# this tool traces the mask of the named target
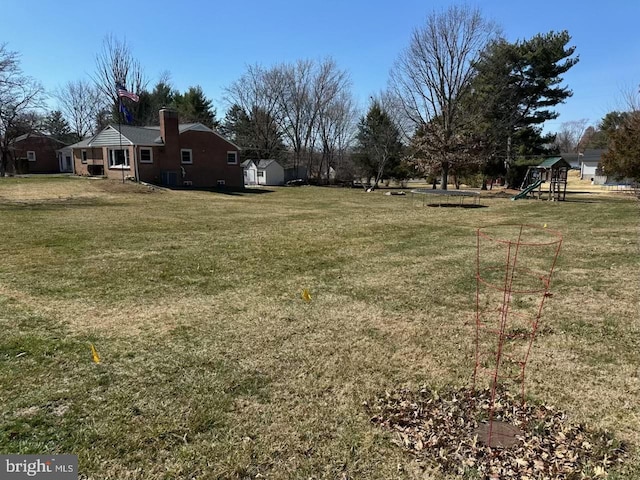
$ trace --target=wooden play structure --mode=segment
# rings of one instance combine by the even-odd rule
[[[512,200],[524,198],[530,195],[534,198],[542,199],[545,194],[547,199],[553,201],[564,201],[566,194],[568,172],[571,167],[569,163],[562,157],[552,157],[546,159],[538,165],[529,167],[521,187],[521,192],[514,196]],[[544,188],[542,184],[546,184]]]

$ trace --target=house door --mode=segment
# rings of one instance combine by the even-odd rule
[[[177,186],[178,174],[176,171],[163,171],[161,174],[161,184],[165,186],[173,187]]]
[[[64,157],[63,166],[63,171],[66,172],[71,172],[73,171],[72,166],[72,161],[71,156],[68,156],[68,155]]]

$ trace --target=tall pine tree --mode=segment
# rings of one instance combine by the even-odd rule
[[[370,179],[374,178],[373,189],[377,188],[379,182],[394,169],[398,168],[402,160],[403,146],[400,140],[400,132],[390,116],[378,101],[374,100],[371,105],[366,116],[362,117],[359,122],[356,138],[356,161],[359,165],[363,174]]]
[[[504,164],[507,169],[515,158],[546,154],[545,145],[553,140],[552,136],[543,135],[542,128],[544,122],[558,117],[558,113],[551,109],[571,96],[573,91],[562,85],[562,75],[578,62],[574,46],[567,46],[571,38],[567,31],[553,32],[539,34],[530,39],[511,43],[503,39],[491,43],[483,53],[476,67],[477,73],[473,81],[472,95],[474,103],[479,106],[478,132],[485,140],[485,146],[489,151],[486,156]]]

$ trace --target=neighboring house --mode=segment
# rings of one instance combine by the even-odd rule
[[[579,170],[580,168],[580,160],[582,157],[582,153],[570,152],[561,152],[560,155],[563,158],[571,165],[571,169]]]
[[[276,160],[270,159],[266,160],[247,160],[242,163],[244,174],[244,179],[245,185],[267,185],[272,186],[283,185],[285,180],[284,169]]]
[[[239,147],[209,128],[199,123],[179,124],[177,112],[163,108],[160,112],[160,125],[143,127],[110,125],[93,137],[72,145],[75,174],[81,175],[99,175],[117,179],[128,177],[155,184],[169,186],[216,187],[243,187],[242,168],[239,163]]]
[[[598,167],[601,161],[602,154],[607,151],[604,149],[592,149],[590,150],[586,150],[580,157],[580,179],[593,179],[597,174]]]
[[[19,173],[57,173],[61,172],[60,166],[58,160],[57,150],[66,144],[48,135],[37,132],[33,132],[19,136],[11,142],[10,149],[18,167]]]

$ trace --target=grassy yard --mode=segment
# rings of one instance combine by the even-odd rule
[[[623,196],[571,195],[566,203],[483,199],[486,209],[428,208],[411,199],[347,189],[302,187],[233,195],[204,192],[150,190],[144,187],[76,178],[0,179],[0,453],[76,453],[83,479],[327,478],[332,479],[422,478],[413,457],[392,443],[392,435],[372,424],[363,403],[398,387],[438,389],[468,385],[472,371],[475,295],[475,227],[503,223],[545,224],[564,233],[564,244],[528,372],[528,395],[569,412],[573,421],[609,430],[632,446],[626,469],[616,478],[640,478],[640,271],[638,202]],[[90,341],[103,359],[98,366],[91,361]],[[313,299],[308,304],[300,298],[301,288],[309,288]]]

